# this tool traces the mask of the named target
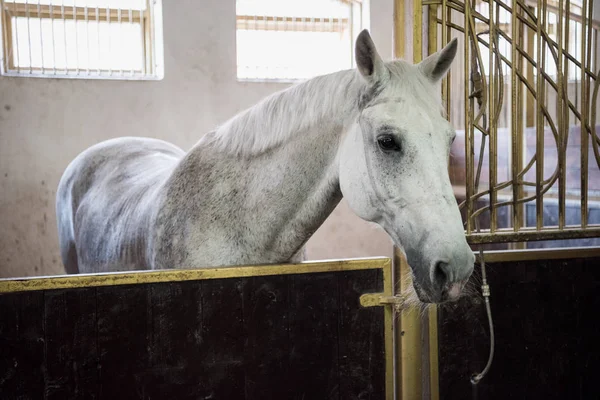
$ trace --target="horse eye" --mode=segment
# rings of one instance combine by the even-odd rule
[[[384,136],[380,136],[377,140],[379,145],[382,150],[389,151],[399,151],[400,147],[396,142],[393,136],[389,135],[382,135]]]
[[[456,135],[453,135],[450,142],[451,146],[453,144],[456,138]]]

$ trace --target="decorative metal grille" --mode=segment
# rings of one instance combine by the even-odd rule
[[[600,81],[599,51],[600,5],[590,0],[455,0],[421,1],[415,0],[415,15],[424,16],[417,24],[416,33],[424,26],[423,44],[432,52],[454,37],[459,38],[461,56],[442,86],[450,120],[463,134],[453,148],[452,170],[465,219],[466,232],[470,243],[516,242],[538,240],[600,237],[600,134],[598,96]]]

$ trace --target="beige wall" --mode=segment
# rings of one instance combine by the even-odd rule
[[[170,141],[187,150],[206,132],[244,108],[250,106],[269,93],[287,87],[283,84],[240,83],[235,80],[235,0],[164,1],[165,79],[158,82],[70,80],[0,77],[0,277],[58,274],[65,273],[59,256],[54,209],[56,186],[64,169],[75,156],[88,147],[105,139],[126,135],[156,137]],[[389,240],[382,230],[357,219],[343,202],[308,244],[308,257],[312,259],[389,255],[392,249]],[[391,8],[391,0],[372,0],[372,18],[383,19],[372,23],[373,36],[381,48],[382,56],[389,58],[391,51],[391,32],[392,14],[384,11]]]

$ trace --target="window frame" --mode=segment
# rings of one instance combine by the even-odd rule
[[[0,0],[0,44],[1,48],[0,59],[0,76],[17,77],[106,80],[162,80],[164,76],[164,52],[162,18],[162,0],[146,0],[146,7],[144,11],[110,7],[45,5],[34,3],[29,3],[24,0],[9,2]],[[141,70],[102,69],[96,68],[74,68],[38,67],[21,67],[14,65],[13,55],[16,50],[13,46],[12,31],[12,17],[30,18],[35,21],[41,20],[78,21],[102,22],[107,21],[119,23],[138,22],[142,25],[143,30],[142,41],[142,49],[144,56],[144,64]]]

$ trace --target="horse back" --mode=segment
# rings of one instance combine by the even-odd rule
[[[61,254],[67,273],[78,273],[107,272],[150,268],[146,260],[147,237],[151,227],[151,221],[161,200],[161,189],[185,153],[176,146],[160,140],[144,138],[120,138],[106,141],[91,147],[74,159],[65,171],[58,186],[56,204]]]

